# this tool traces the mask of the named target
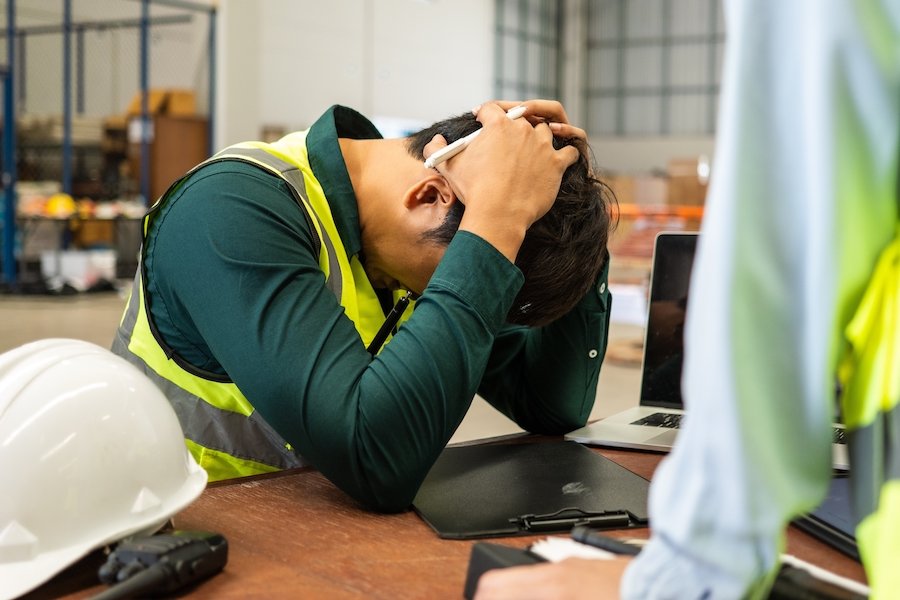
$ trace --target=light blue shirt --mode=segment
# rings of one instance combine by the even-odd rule
[[[880,251],[892,239],[897,218],[898,144],[900,137],[900,3],[895,0],[731,0],[725,2],[728,34],[715,161],[692,283],[686,329],[683,389],[688,417],[674,451],[662,463],[652,483],[650,502],[652,541],[627,570],[622,586],[623,598],[736,598],[764,593],[766,578],[777,565],[787,521],[821,501],[829,479],[835,367],[843,349],[840,335],[860,297]]]

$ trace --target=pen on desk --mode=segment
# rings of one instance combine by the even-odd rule
[[[435,152],[425,160],[424,165],[427,168],[433,168],[439,164],[453,157],[467,147],[480,133],[482,129],[480,128],[470,134],[459,139]],[[517,106],[506,112],[508,118],[512,120],[522,117],[526,111],[526,106]]]
[[[571,537],[576,541],[620,555],[635,556],[640,553],[640,547],[630,544],[602,535],[596,531],[588,527],[582,526],[575,526],[571,532]]]
[[[391,333],[411,300],[412,292],[407,292],[407,294],[399,299],[391,311],[387,316],[385,321],[368,346],[367,351],[374,357],[378,352],[390,333]]]

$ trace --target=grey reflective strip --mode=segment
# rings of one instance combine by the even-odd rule
[[[241,414],[219,409],[157,374],[139,357],[130,353],[125,357],[145,373],[163,392],[173,407],[187,438],[202,447],[222,452],[237,458],[251,460],[282,469],[304,466],[305,462],[300,455],[288,448],[285,441],[255,412],[248,418]]]
[[[123,357],[147,375],[163,392],[173,407],[186,437],[200,446],[225,453],[236,458],[251,460],[281,469],[305,466],[307,462],[296,452],[288,448],[284,439],[255,411],[249,417],[217,408],[158,374],[140,357],[132,353],[128,348],[138,316],[140,299],[140,266],[132,290],[127,310],[112,346],[112,352]]]
[[[273,155],[260,148],[233,146],[224,149],[213,156],[213,159],[236,155],[245,156],[266,164],[271,166],[280,172],[284,172],[298,167]]]
[[[870,425],[848,432],[848,450],[850,457],[854,501],[857,515],[862,518],[872,513],[877,507],[883,483],[893,480],[900,480],[900,406],[895,406],[890,412],[881,413]]]
[[[120,338],[123,334],[126,348],[130,340],[135,327],[139,311],[139,307],[141,299],[141,292],[140,288],[142,279],[141,274],[141,267],[142,259],[139,259],[137,271],[132,284],[131,292],[126,312],[122,320],[122,322],[118,330]]]
[[[303,175],[297,166],[282,160],[264,150],[256,148],[229,147],[216,154],[213,158],[226,158],[236,156],[243,156],[268,165],[276,169],[302,199],[311,207],[308,196],[306,195]],[[305,213],[311,212],[310,218],[315,219],[322,234],[321,238],[327,253],[329,268],[329,273],[326,279],[326,286],[333,292],[340,304],[342,292],[342,279],[336,251],[333,242],[328,235],[321,220],[314,210],[307,211],[305,206],[301,206]]]

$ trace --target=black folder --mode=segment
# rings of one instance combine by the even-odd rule
[[[601,529],[621,529],[648,526],[647,506],[648,481],[578,443],[569,441],[538,443],[479,445],[446,448],[425,479],[413,503],[415,510],[441,538],[457,539],[567,532],[577,525],[585,525]]]

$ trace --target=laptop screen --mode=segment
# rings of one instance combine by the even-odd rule
[[[690,278],[698,234],[694,233],[659,233],[655,242],[651,271],[650,294],[642,373],[641,404],[675,409],[682,408],[681,379],[683,356],[683,336]]]

